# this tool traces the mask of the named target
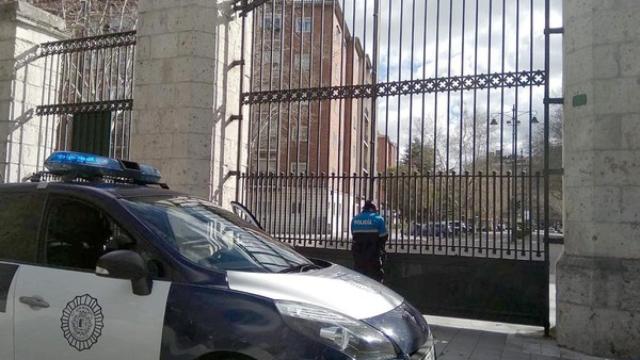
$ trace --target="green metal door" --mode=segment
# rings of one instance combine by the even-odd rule
[[[76,113],[73,115],[72,138],[71,150],[96,154],[98,155],[109,156],[111,127],[111,111],[101,111],[97,112]]]

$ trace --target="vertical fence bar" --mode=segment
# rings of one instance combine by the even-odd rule
[[[284,170],[287,176],[286,181],[287,186],[285,200],[285,227],[287,234],[286,238],[292,244],[292,236],[293,232],[292,225],[295,225],[294,219],[295,209],[295,202],[292,202],[292,197],[295,193],[295,185],[294,170],[291,166],[291,147],[292,133],[291,129],[292,119],[292,102],[287,102],[287,120],[286,135],[287,137],[285,151],[285,163]],[[287,89],[291,90],[293,85],[294,51],[294,36],[296,13],[293,0],[290,7],[289,45],[288,80]],[[286,29],[288,19],[284,16],[282,20],[283,30]],[[283,3],[283,10],[285,6]],[[296,169],[297,172],[297,164]]]
[[[462,196],[463,188],[462,183],[464,170],[463,169],[464,164],[463,161],[466,160],[466,153],[463,157],[464,148],[463,147],[463,140],[466,132],[465,125],[465,108],[464,95],[465,89],[460,89],[460,113],[458,155],[458,178],[459,184],[458,189],[458,202],[457,206],[458,210],[458,215],[457,219],[454,219],[458,225],[460,234],[457,238],[458,255],[461,255],[461,250],[462,232],[465,231],[465,243],[466,241],[466,223],[467,219],[462,217]],[[465,76],[465,54],[466,22],[466,0],[462,0],[461,29],[462,33],[461,38],[461,53],[460,76]],[[467,199],[465,196],[465,207]]]
[[[321,174],[320,181],[320,197],[316,199],[315,213],[319,223],[318,224],[319,233],[322,233],[323,227],[323,215],[322,217],[323,208],[330,204],[323,195],[324,177],[325,172],[321,169],[321,143],[323,139],[321,135],[321,125],[323,121],[323,100],[318,99],[317,103],[318,109],[316,124],[317,133],[316,140],[316,155],[315,159],[316,165],[316,173]],[[324,72],[324,62],[325,56],[324,52],[325,32],[325,0],[322,0],[321,4],[320,25],[320,34],[319,39],[320,43],[319,50],[319,59],[320,67],[318,77],[317,86],[320,87],[324,86],[323,82]],[[330,111],[326,113],[329,115],[327,125],[329,136],[324,137],[324,143],[327,147],[330,146],[331,141],[330,136]],[[330,167],[329,161],[327,161],[326,170],[329,171]]]
[[[546,275],[548,280],[549,272],[549,183],[549,129],[549,104],[550,94],[549,90],[550,68],[550,0],[545,0],[545,72],[544,95],[544,173],[544,251]],[[545,315],[545,336],[549,336],[550,325],[549,322],[549,308],[547,305]],[[545,301],[549,300],[549,290],[547,285],[546,290],[546,296]]]
[[[493,203],[492,214],[493,216],[491,230],[494,233],[493,238],[493,252],[495,255],[496,247],[496,237],[495,233],[497,229],[496,226],[496,222],[498,218],[496,216],[497,207],[496,204],[497,192],[496,194],[497,186],[497,175],[496,171],[492,171],[493,181],[492,180],[493,187]],[[503,253],[503,248],[502,236],[499,243],[500,249],[500,258],[503,258],[504,254]],[[500,174],[500,189],[502,188],[503,176],[504,175]],[[500,194],[500,200],[502,203],[502,194]],[[502,228],[500,228],[500,232],[503,232]]]
[[[541,226],[540,217],[540,172],[536,172],[535,176],[536,184],[536,245],[537,243],[536,256],[539,258],[541,255],[540,242],[541,244],[540,229]]]
[[[522,170],[521,174],[520,203],[520,211],[522,228],[518,229],[516,225],[516,231],[521,234],[522,238],[521,255],[524,256],[526,255],[526,237],[528,234],[528,230],[525,225],[525,206],[526,202],[525,193],[526,186],[525,182],[526,172]],[[528,239],[531,239],[530,235]],[[529,246],[529,251],[531,249]]]
[[[438,145],[438,124],[439,120],[438,115],[438,93],[434,93],[434,100],[433,149],[433,187],[434,195],[432,199],[432,208],[434,213],[433,218],[433,232],[434,244],[435,246],[436,229],[438,229],[438,251],[442,251],[441,242],[442,239],[441,234],[441,199],[442,193],[441,188],[442,173],[438,170],[437,165],[439,160],[437,147]],[[435,48],[434,61],[435,65],[434,70],[434,78],[438,78],[440,71],[439,67],[440,53],[440,26],[441,0],[437,0],[436,5],[436,17]],[[436,213],[436,179],[438,179],[438,189],[437,203],[438,205]]]
[[[236,158],[236,182],[235,195],[236,201],[239,201],[240,195],[242,192],[243,196],[241,203],[246,204],[244,197],[244,193],[246,190],[245,184],[240,182],[242,154],[243,125],[245,120],[243,116],[243,103],[241,98],[238,102],[238,115],[242,116],[238,121],[237,132],[237,140],[238,142]],[[245,56],[246,28],[246,14],[241,14],[241,22],[240,56],[240,60],[238,92],[242,97],[244,90]],[[247,162],[247,169],[251,165]],[[250,143],[250,138],[246,140]]]
[[[417,170],[412,169],[414,168],[413,159],[413,118],[414,94],[409,94],[409,126],[408,148],[407,152],[408,158],[408,171],[409,177]],[[412,82],[414,79],[415,44],[416,1],[412,0],[411,7],[411,38],[410,45],[411,43],[410,57],[411,69],[409,78]],[[410,236],[414,228],[412,226],[413,223],[412,218],[413,213],[412,208],[412,198],[410,194],[408,197],[409,227]],[[400,44],[401,48],[403,45],[401,42]],[[397,122],[400,123],[400,118]],[[397,115],[400,117],[400,113]],[[411,182],[411,176],[409,182]]]
[[[43,149],[43,157],[46,156],[46,141],[48,133],[49,116],[47,113],[45,124],[45,131],[44,136],[42,136],[42,118],[41,116],[38,129],[37,154],[36,170],[40,169],[41,159],[41,146]],[[47,85],[47,74],[48,68],[49,70],[49,84],[51,81],[51,72],[50,68],[52,68],[53,57],[45,56],[43,68],[43,78],[42,82],[43,86],[42,90],[41,101],[44,105],[45,101],[46,97],[49,104],[50,90],[50,86]],[[42,144],[42,140],[44,137],[44,147]]]
[[[380,202],[379,194],[378,192],[378,197],[374,197],[374,191],[375,175],[378,169],[376,165],[377,165],[377,142],[378,135],[377,128],[377,92],[374,91],[370,99],[370,128],[370,156],[369,163],[370,167],[369,172],[372,175],[370,179],[371,182],[369,187],[370,191],[369,198],[376,201]],[[378,47],[379,43],[380,0],[374,0],[373,19],[372,60],[371,79],[371,84],[375,87],[378,82],[377,75],[379,51]]]
[[[512,130],[513,132],[512,148],[513,152],[513,172],[515,183],[514,182],[513,229],[513,234],[514,240],[517,244],[518,229],[517,214],[518,194],[517,189],[518,167],[518,141],[519,117],[518,108],[519,110],[519,87],[515,87],[515,98],[513,108]],[[520,0],[516,0],[515,9],[516,26],[515,33],[516,44],[515,55],[515,71],[518,72],[520,63],[519,61],[520,49],[519,43],[520,33]],[[524,205],[521,200],[522,208]]]
[[[529,134],[528,138],[529,142],[528,147],[528,174],[530,175],[529,186],[529,201],[528,205],[529,211],[529,227],[533,232],[533,202],[532,197],[533,193],[531,176],[533,176],[533,156],[532,149],[533,145],[532,141],[533,137],[533,85],[529,85]],[[529,52],[529,71],[533,72],[534,62],[534,0],[530,0],[529,6],[530,16],[529,43],[530,41]]]
[[[482,180],[483,182],[482,173],[481,169],[478,173],[478,214],[480,214],[480,218],[478,223],[480,234],[478,237],[478,249],[476,249],[476,244],[474,240],[473,245],[473,256],[477,255],[475,251],[479,249],[478,253],[482,254],[482,243],[483,233],[488,235],[484,236],[487,249],[489,248],[489,240],[487,236],[489,236],[489,228],[488,224],[483,228],[482,224],[486,224],[489,218],[489,207],[485,208],[484,212],[483,214],[482,207],[483,204],[482,199]],[[489,198],[488,189],[487,187],[487,199]],[[483,221],[483,215],[487,221]]]
[[[468,251],[468,242],[469,238],[468,234],[470,229],[469,228],[469,211],[468,213],[469,207],[469,171],[465,171],[464,175],[465,197],[464,195],[465,203],[464,212],[465,226],[464,230],[465,234],[465,239],[464,244],[465,242],[464,250],[466,254]],[[475,232],[475,229],[472,224],[471,231]],[[473,213],[473,201],[470,207]],[[473,188],[472,191],[473,194]]]

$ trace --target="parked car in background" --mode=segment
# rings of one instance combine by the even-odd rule
[[[454,234],[459,234],[467,232],[467,226],[465,222],[461,221],[453,221],[449,223],[451,226],[452,230]]]
[[[446,236],[454,232],[453,231],[451,224],[447,224],[444,222],[430,222],[425,224],[417,223],[414,226],[411,232],[411,235],[416,236]]]
[[[411,235],[418,236],[447,236],[454,233],[452,223],[440,222],[428,222],[430,223],[423,224],[419,223],[415,224]]]

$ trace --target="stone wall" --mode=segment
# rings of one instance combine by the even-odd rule
[[[134,117],[131,139],[131,160],[153,164],[160,169],[164,179],[172,188],[209,199],[225,205],[235,197],[235,178],[226,178],[229,171],[236,170],[236,156],[240,143],[238,139],[238,122],[229,123],[230,116],[238,113],[239,89],[239,67],[229,69],[227,65],[240,57],[240,19],[225,17],[223,6],[214,1],[202,0],[168,1],[142,0],[139,4],[139,19],[134,99]],[[241,149],[246,149],[246,144],[242,144]]]
[[[51,79],[56,75],[44,72],[45,60],[37,57],[37,45],[44,42],[59,40],[65,37],[63,20],[24,2],[0,3],[0,182],[16,182],[40,168],[52,145],[45,133],[51,134],[53,130],[53,121],[47,121],[35,115],[35,108],[42,103],[44,96],[55,90],[51,86]]]
[[[562,345],[596,355],[638,359],[640,351],[640,100],[640,0],[603,1],[599,0],[565,0],[564,71],[565,101],[564,111],[565,207],[565,252],[558,265],[557,292],[558,340]]]

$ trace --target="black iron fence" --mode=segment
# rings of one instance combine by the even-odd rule
[[[42,103],[36,110],[36,115],[40,116],[45,126],[46,132],[40,137],[41,145],[48,152],[55,150],[71,150],[84,151],[128,160],[134,79],[135,31],[117,33],[45,43],[39,46],[39,56],[44,57]]]
[[[548,235],[550,186],[549,157],[550,122],[549,106],[563,101],[550,96],[550,35],[561,33],[561,28],[551,28],[550,0],[261,0],[234,2],[243,19],[242,47],[241,64],[247,64],[249,81],[241,90],[241,102],[248,115],[244,122],[248,129],[247,169],[237,168],[238,186],[237,200],[247,206],[269,233],[308,255],[350,265],[350,221],[366,198],[375,200],[390,229],[388,283],[427,313],[465,316],[548,326]]]
[[[511,239],[519,223],[528,222],[524,230],[544,225],[547,188],[549,108],[548,93],[549,67],[547,36],[541,36],[548,23],[549,0],[362,0],[317,0],[311,1],[275,0],[238,2],[243,18],[242,44],[249,43],[250,53],[242,52],[242,60],[250,59],[249,85],[240,96],[248,111],[247,171],[255,175],[242,176],[238,201],[255,203],[252,210],[277,233],[286,238],[283,232],[339,234],[364,198],[376,198],[389,221],[397,222],[399,238],[411,232],[411,227],[449,220],[505,229]],[[273,211],[290,216],[297,206],[300,214],[297,228],[272,220]],[[325,212],[311,212],[300,198],[308,197]],[[326,188],[331,200],[314,199]],[[482,212],[477,208],[489,198],[497,204],[485,203]],[[289,189],[274,193],[270,185]],[[311,176],[310,173],[346,175]],[[451,213],[455,203],[459,213]]]
[[[352,175],[306,175],[244,174],[240,177],[244,192],[241,201],[257,218],[265,230],[284,242],[301,247],[332,248],[349,250],[351,245],[350,221],[360,210],[365,198],[373,191],[373,197],[388,225],[390,234],[387,252],[482,257],[505,259],[540,261],[545,260],[543,201],[544,177],[541,173],[529,174],[522,172],[514,176],[509,172],[501,176],[497,172],[472,174],[442,173],[433,174],[380,174],[375,177]]]

